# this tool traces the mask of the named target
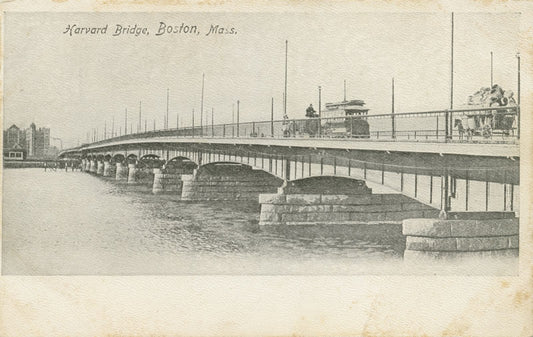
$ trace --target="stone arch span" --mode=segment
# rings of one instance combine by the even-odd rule
[[[138,159],[137,163],[140,169],[141,168],[161,168],[163,165],[165,161],[164,160],[160,158],[160,156],[153,154],[145,154]]]
[[[183,183],[182,200],[229,200],[258,201],[259,194],[264,193],[275,193],[279,187],[283,184],[283,180],[263,170],[255,169],[251,166],[246,164],[229,161],[221,161],[207,163],[198,167],[192,175],[183,175],[182,178]]]
[[[360,194],[369,194],[373,192],[366,184],[365,180],[352,177],[329,175],[324,175],[320,176],[313,176],[287,181],[284,188],[287,193],[294,194],[311,194],[315,193],[326,194],[343,194],[347,195]]]
[[[167,170],[177,170],[185,172],[191,172],[187,174],[191,174],[193,170],[198,168],[198,164],[189,158],[182,156],[177,156],[170,159],[164,163],[163,167]]]
[[[119,162],[123,163],[126,159],[124,155],[120,153],[113,155],[112,159],[115,163]]]

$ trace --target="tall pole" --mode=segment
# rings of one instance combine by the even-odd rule
[[[492,51],[490,52],[491,58],[491,89],[493,85],[493,53]]]
[[[167,87],[167,99],[166,112],[165,125],[165,129],[168,129],[169,125],[169,90]]]
[[[154,117],[153,122],[153,131],[157,130],[156,129],[156,121]]]
[[[318,116],[320,119],[321,115],[321,86],[318,86],[319,97],[318,98],[319,103],[318,104]]]
[[[115,131],[114,122],[114,114],[112,117],[112,126],[111,137],[113,138],[115,136],[115,132],[113,131]]]
[[[104,122],[104,132],[103,139],[106,139],[107,137],[107,132],[106,128],[107,130],[107,124],[106,126],[107,122],[105,120]]]
[[[451,54],[450,77],[450,110],[454,109],[453,108],[453,66],[454,50],[453,52],[454,44],[454,14],[452,11],[451,18]],[[445,142],[449,141],[452,135],[452,125],[451,121],[452,117],[450,111],[446,110],[445,115]]]
[[[234,134],[235,128],[235,111],[234,107],[235,109],[235,105],[233,102],[232,107],[232,137],[235,137],[235,132]]]
[[[139,104],[139,114],[138,129],[137,131],[138,133],[141,132],[142,128],[142,122],[141,113],[141,109],[142,101],[140,101]]]
[[[212,137],[214,137],[214,108],[212,108],[211,117],[211,125],[212,133]]]
[[[179,113],[177,113],[176,116],[176,128],[179,129]]]
[[[517,56],[517,137],[519,140],[520,136],[520,100],[521,96],[520,92],[521,88],[520,77],[520,53],[517,53],[516,58]]]
[[[274,99],[272,96],[271,101],[271,137],[274,137]]]
[[[450,67],[451,71],[450,77],[451,75],[450,88],[450,109],[453,109],[453,79],[454,75],[453,71],[454,59],[454,14],[452,11],[451,22],[451,69]]]
[[[147,130],[147,119],[145,119],[144,127],[144,131],[146,134]]]
[[[285,73],[284,92],[284,116],[288,115],[287,114],[287,76],[288,68],[288,40],[286,40],[285,57]]]
[[[203,134],[203,113],[204,95],[204,90],[205,74],[202,74],[202,84],[201,99],[200,118],[200,136],[204,135]]]
[[[447,219],[447,214],[450,209],[450,200],[449,196],[450,182],[450,178],[448,168],[448,163],[446,160],[445,164],[444,173],[443,180],[444,178],[443,197],[441,215],[442,218]],[[453,62],[454,30],[454,14],[452,11],[451,20],[451,56],[450,79],[450,110],[454,109],[453,108]],[[447,142],[450,140],[452,132],[451,118],[451,112],[447,110],[445,123],[446,129],[445,141]]]
[[[125,110],[125,128],[124,135],[128,134],[127,133],[127,107]]]
[[[195,125],[194,116],[194,107],[192,110],[192,120],[191,118],[192,124],[191,124],[192,126],[192,136],[194,139],[194,129]]]
[[[395,89],[394,76],[392,79],[392,105],[391,110],[392,116],[391,114],[392,128],[392,132],[391,134],[393,139],[397,138],[396,137],[395,130],[395,115],[394,117],[395,109]]]
[[[344,94],[343,98],[344,97],[343,101],[346,102],[346,80],[344,80]]]
[[[237,100],[237,137],[239,137],[239,128],[240,112],[239,108],[240,106],[240,102],[241,101]]]

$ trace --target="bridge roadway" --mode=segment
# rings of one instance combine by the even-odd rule
[[[248,145],[304,148],[376,151],[382,151],[412,153],[425,153],[476,156],[499,157],[507,158],[512,157],[520,158],[520,153],[518,144],[500,143],[486,143],[452,142],[448,143],[436,142],[375,140],[323,138],[318,139],[312,138],[271,138],[265,137],[261,138],[253,137],[226,138],[174,137],[167,136],[163,137],[154,137],[127,139],[111,139],[67,150],[61,152],[60,156],[82,151],[89,151],[112,147],[118,147],[126,145],[173,144],[188,144],[192,143],[203,144]]]

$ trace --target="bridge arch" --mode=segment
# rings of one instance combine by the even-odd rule
[[[164,167],[168,169],[169,168],[177,168],[192,169],[196,169],[198,168],[198,164],[189,158],[182,156],[177,156],[170,159],[164,163]]]
[[[264,179],[271,180],[273,179],[280,182],[280,186],[283,179],[282,178],[263,169],[251,165],[236,161],[218,161],[216,162],[210,162],[199,166],[197,170],[197,175],[240,175],[244,176],[255,177],[258,181]]]
[[[113,155],[112,159],[115,163],[120,162],[124,162],[126,159],[124,155],[120,153]]]
[[[369,194],[373,192],[367,185],[365,180],[354,177],[331,175],[318,175],[316,176],[311,176],[288,181],[286,183],[284,187],[286,192],[290,193],[307,194],[312,194],[318,191],[322,194],[361,194],[365,193]]]
[[[165,161],[160,158],[160,156],[153,154],[147,154],[142,156],[138,159],[137,163],[139,167],[154,168],[159,168],[163,166],[164,162]]]

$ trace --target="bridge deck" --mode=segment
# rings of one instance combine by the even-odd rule
[[[520,150],[518,144],[489,144],[460,142],[442,143],[437,143],[406,141],[383,141],[348,139],[336,139],[290,138],[260,138],[250,137],[246,138],[242,137],[236,138],[194,138],[186,137],[182,138],[172,137],[149,137],[142,138],[114,140],[88,145],[82,148],[68,150],[64,152],[77,151],[85,149],[97,149],[111,146],[131,144],[147,144],[164,143],[169,144],[191,143],[214,144],[252,145],[267,146],[318,148],[353,150],[384,151],[399,152],[431,153],[478,156],[501,157],[520,157]]]

